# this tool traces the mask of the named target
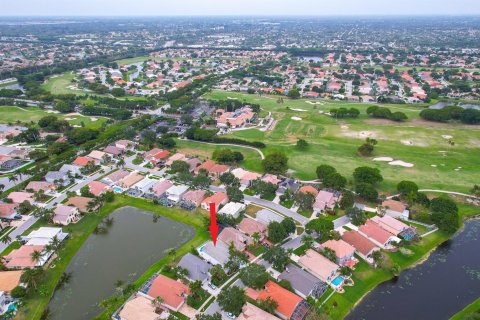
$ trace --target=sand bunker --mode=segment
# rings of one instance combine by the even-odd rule
[[[388,162],[392,162],[394,159],[390,157],[376,157],[378,158],[374,158],[373,161],[379,161]]]
[[[303,119],[299,117],[294,117],[296,116],[290,118],[295,121],[300,121]]]
[[[413,142],[410,140],[401,140],[401,143],[405,145],[411,145],[409,146],[413,145]]]
[[[431,167],[437,167],[437,165],[433,164],[431,164]]]
[[[81,114],[77,112],[75,112],[66,114],[64,115],[68,117],[71,116],[80,116]]]
[[[227,99],[234,100],[238,100],[238,98],[232,97],[227,97]]]
[[[64,119],[67,121],[72,121],[76,119],[77,118],[68,118],[68,117]]]
[[[443,138],[447,140],[451,139],[454,137],[450,135],[442,135],[442,139]]]
[[[410,168],[414,166],[414,164],[406,162],[400,160],[396,160],[388,163],[390,164],[388,165],[399,166]]]
[[[318,102],[307,101],[305,102],[311,105],[324,105],[324,103]]]
[[[290,109],[294,111],[305,112],[309,110],[295,108],[292,108]]]
[[[92,117],[89,119],[93,122],[98,121],[98,118]]]

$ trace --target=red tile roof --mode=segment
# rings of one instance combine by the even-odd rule
[[[368,256],[376,246],[374,243],[356,231],[353,230],[345,232],[342,236],[342,239],[346,242],[353,246],[359,252],[365,256]]]
[[[189,287],[178,281],[176,281],[161,274],[156,277],[147,293],[149,296],[154,298],[161,297],[165,305],[169,306],[174,309],[178,309],[184,302],[186,297],[190,292]]]
[[[257,298],[259,300],[265,300],[269,297],[277,302],[278,306],[276,310],[277,312],[287,318],[291,317],[297,306],[303,299],[297,295],[291,292],[277,284],[271,281],[268,281],[265,286],[265,289],[260,292]]]

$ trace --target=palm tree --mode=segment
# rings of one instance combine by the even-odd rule
[[[22,283],[28,284],[27,285],[27,287],[36,289],[39,279],[43,274],[44,273],[44,269],[40,268],[36,269],[27,269],[22,275],[20,279]]]
[[[18,177],[15,175],[13,175],[8,178],[9,182],[14,182],[18,181]]]
[[[116,164],[117,167],[119,167],[123,168],[125,165],[126,164],[124,159],[122,157]]]
[[[0,184],[0,192],[4,192],[3,191],[5,187],[5,185],[4,184]]]
[[[10,244],[8,243],[12,242],[12,240],[10,236],[9,235],[5,235],[1,240],[1,242],[5,244]]]
[[[256,232],[252,234],[252,238],[254,242],[255,246],[256,245],[259,243],[260,239],[261,238],[259,233],[257,232]]]
[[[43,255],[41,251],[36,250],[31,253],[31,257],[32,261],[37,263],[41,260],[42,256]]]
[[[310,235],[307,234],[303,235],[301,240],[303,244],[307,246],[308,248],[312,248],[314,240],[314,238]]]

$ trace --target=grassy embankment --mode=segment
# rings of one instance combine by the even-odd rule
[[[37,290],[32,290],[24,300],[25,305],[20,309],[16,319],[24,320],[31,320],[40,319],[43,311],[53,295],[55,288],[68,264],[75,254],[100,222],[112,212],[117,209],[126,206],[131,206],[156,213],[160,215],[195,227],[196,231],[195,237],[189,241],[183,246],[177,250],[175,255],[166,256],[158,261],[149,268],[144,274],[140,276],[134,284],[137,288],[146,280],[164,265],[177,259],[190,251],[192,247],[196,247],[208,239],[208,232],[203,229],[202,216],[201,212],[189,212],[176,208],[166,208],[145,200],[123,196],[116,196],[114,202],[105,204],[97,214],[88,214],[84,217],[76,224],[64,227],[64,230],[70,234],[70,238],[67,240],[58,253],[60,259],[56,259],[54,262],[55,267],[46,269],[45,275],[42,279]],[[25,233],[47,224],[45,222],[39,221],[30,228],[31,229]],[[7,252],[14,248],[18,247],[18,243],[14,241]],[[100,318],[109,319],[107,312]]]

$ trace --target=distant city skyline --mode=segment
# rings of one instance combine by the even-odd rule
[[[3,6],[0,16],[186,16],[193,15],[197,16],[248,15],[309,15],[328,16],[351,15],[480,15],[480,0],[405,0],[401,1],[367,0],[363,1],[351,0],[324,1],[320,0],[244,0],[240,1],[218,0],[182,0],[172,1],[138,0],[134,1],[120,0],[86,0],[73,2],[62,0],[24,0],[9,3]]]

